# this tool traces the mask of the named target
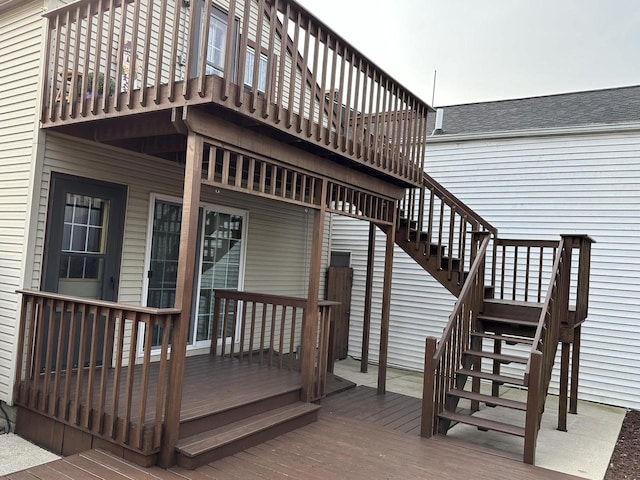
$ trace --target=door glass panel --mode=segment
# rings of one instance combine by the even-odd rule
[[[196,333],[196,341],[210,340],[213,315],[213,297],[215,289],[238,289],[242,244],[242,238],[243,216],[207,211],[205,213],[202,247],[201,272]],[[232,326],[230,322],[226,336],[230,336]],[[221,321],[220,332],[221,332],[223,322]]]
[[[102,294],[103,272],[105,259],[107,226],[109,207],[109,201],[101,198],[75,194],[67,193],[65,197],[64,218],[60,256],[60,265],[58,279],[58,293],[100,299]]]
[[[213,301],[215,289],[239,289],[241,280],[243,216],[201,209],[200,230],[199,259],[193,259],[199,263],[199,278],[195,278],[195,303],[191,322],[189,344],[211,340],[211,327],[213,316]],[[170,308],[174,306],[176,290],[182,206],[178,204],[157,200],[154,206],[154,214],[152,230],[152,243],[149,263],[147,305],[160,308]],[[162,331],[156,326],[153,336],[153,346],[160,346]],[[227,336],[231,335],[230,326]]]
[[[156,201],[154,208],[154,216],[152,230],[152,239],[148,289],[147,300],[147,305],[151,307],[164,308],[173,308],[175,301],[176,286],[178,263],[182,206],[162,201]],[[162,330],[160,326],[154,326],[152,345],[159,346],[162,341]]]

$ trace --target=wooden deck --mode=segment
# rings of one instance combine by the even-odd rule
[[[301,385],[300,375],[297,371],[239,361],[235,358],[213,357],[207,354],[187,358],[184,379],[183,397],[180,419],[181,423],[187,423],[206,416],[224,412],[263,399],[287,393],[296,394]],[[109,368],[105,373],[105,392],[98,387],[102,375],[93,375],[93,387],[89,388],[87,371],[80,373],[84,378],[77,382],[77,372],[73,372],[70,383],[71,389],[68,399],[76,399],[68,405],[69,419],[65,422],[68,426],[109,440],[110,425],[126,422],[130,412],[140,412],[140,402],[146,396],[145,421],[143,438],[137,451],[147,455],[155,450],[149,437],[153,435],[156,411],[164,415],[164,408],[156,409],[159,399],[152,394],[142,396],[140,366],[135,366],[130,411],[125,408],[127,391],[120,387],[118,391],[120,401],[105,404],[105,420],[101,421],[95,414],[90,418],[80,418],[79,422],[75,423],[76,416],[83,417],[82,412],[95,411],[101,397],[111,398],[113,393],[115,370]],[[23,421],[18,420],[18,433],[58,453],[66,454],[78,452],[78,446],[65,446],[62,439],[48,440],[49,435],[43,434],[42,430],[61,431],[55,428],[53,423],[36,408],[25,407],[21,416]],[[147,392],[157,392],[158,364],[151,364]],[[49,396],[47,403],[56,402],[59,413],[65,410],[63,398]],[[137,432],[137,423],[132,417],[129,421]],[[76,386],[80,384],[80,394],[76,396]],[[122,385],[126,378],[121,378],[116,384]],[[120,444],[118,437],[113,435],[115,443]],[[113,412],[114,403],[118,410]],[[65,383],[64,375],[60,382]]]
[[[554,480],[570,480],[576,477],[528,465],[461,445],[443,438],[424,439],[416,435],[416,412],[420,400],[391,393],[381,397],[376,395],[373,388],[359,387],[330,397],[323,402],[323,412],[319,421],[229,457],[191,471],[175,467],[166,471],[157,467],[143,468],[99,450],[89,451],[2,477],[10,480],[99,479],[121,480],[130,479],[198,480],[217,479],[269,479],[282,478],[311,480],[392,478],[413,479],[449,479],[504,480],[516,478],[523,480],[545,479]]]

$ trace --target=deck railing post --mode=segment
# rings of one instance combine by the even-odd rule
[[[539,391],[542,387],[541,382],[542,352],[536,351],[531,354],[531,363],[527,396],[527,405],[525,425],[524,449],[523,462],[533,465],[535,462],[535,450],[540,422],[540,398]]]
[[[203,150],[203,142],[201,137],[194,133],[190,133],[188,137],[184,184],[182,220],[177,279],[176,305],[181,311],[177,324],[174,328],[172,338],[169,383],[172,387],[168,390],[165,414],[165,429],[158,463],[165,468],[175,464],[175,446],[178,440],[183,381],[190,312],[195,264],[194,260],[197,243],[198,220]]]
[[[435,375],[434,355],[436,350],[437,340],[433,337],[427,337],[425,343],[424,377],[423,382],[422,408],[421,427],[421,431],[420,435],[427,438],[431,437],[434,432],[434,397]]]
[[[318,309],[323,233],[325,210],[324,206],[314,211],[313,232],[312,241],[307,300],[302,332],[302,349],[301,362],[302,392],[301,396],[303,401],[311,402],[313,398],[314,373],[318,327]],[[323,185],[322,199],[326,197],[326,181]]]

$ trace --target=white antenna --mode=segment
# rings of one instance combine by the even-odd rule
[[[438,70],[434,69],[433,82],[432,98],[431,102],[431,106],[434,106],[435,104],[435,95],[436,87],[437,71]]]

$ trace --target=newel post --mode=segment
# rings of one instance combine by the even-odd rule
[[[186,350],[188,335],[195,264],[194,259],[197,246],[197,237],[203,150],[203,142],[201,137],[194,133],[190,133],[188,137],[184,183],[183,204],[177,278],[176,303],[175,307],[180,310],[178,323],[174,326],[171,343],[171,355],[167,395],[165,408],[164,433],[158,460],[159,465],[166,468],[175,464],[175,447],[178,441]]]
[[[313,228],[307,298],[307,302],[302,330],[302,352],[301,356],[302,400],[308,402],[312,401],[314,396],[314,376],[318,329],[319,299],[323,237],[325,214],[326,180],[323,184],[320,200],[321,207],[314,210]]]
[[[436,350],[437,342],[436,338],[432,337],[427,337],[425,343],[424,377],[423,382],[422,406],[421,427],[420,436],[430,438],[434,432],[434,417],[435,403],[434,399],[435,375],[434,355]]]

